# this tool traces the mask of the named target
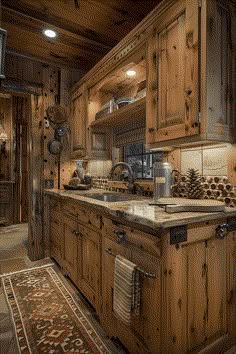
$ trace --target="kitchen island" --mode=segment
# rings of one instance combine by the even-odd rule
[[[94,193],[103,195],[104,191],[92,189],[88,191],[47,190],[45,197],[45,246],[50,256],[56,260],[65,275],[71,279],[96,310],[101,323],[110,337],[116,337],[132,352],[172,353],[197,351],[210,352],[226,349],[236,342],[236,275],[236,212],[232,207],[220,212],[186,212],[167,214],[162,207],[148,205],[151,200],[132,195],[123,200],[111,202],[91,198],[90,194]],[[143,270],[141,286],[141,311],[139,317],[134,317],[129,325],[124,324],[113,312],[114,261],[118,254],[130,260]]]

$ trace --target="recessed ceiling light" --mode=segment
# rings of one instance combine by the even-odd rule
[[[57,33],[53,30],[49,29],[45,29],[44,31],[43,29],[43,34],[47,37],[51,38],[55,38],[57,35]]]
[[[126,72],[127,76],[132,77],[134,77],[136,75],[136,71],[134,70],[127,70]]]

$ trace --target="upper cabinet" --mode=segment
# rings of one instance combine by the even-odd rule
[[[73,93],[71,103],[71,138],[72,136],[71,143],[71,154],[73,158],[82,157],[86,156],[86,138],[87,116],[87,99],[86,90],[83,84],[80,88]]]
[[[235,84],[233,78],[235,67],[236,30],[233,26],[235,20],[235,7],[231,0],[164,0],[153,11],[91,70],[83,77],[74,90],[72,101],[73,120],[73,150],[92,158],[110,156],[109,148],[117,139],[116,132],[119,131],[119,136],[128,131],[143,128],[146,132],[146,143],[149,148],[159,148],[199,142],[231,142],[235,140],[235,127],[234,123],[235,107]],[[134,76],[127,76],[128,69],[137,72]]]
[[[179,14],[174,13],[174,6],[164,20],[160,21],[149,40],[148,49],[148,61],[149,65],[148,76],[146,141],[149,148],[162,147],[185,143],[214,141],[225,142],[231,142],[235,140],[235,132],[233,108],[234,103],[233,98],[233,58],[235,54],[235,43],[233,43],[233,29],[232,25],[235,11],[229,1],[212,0],[204,1],[191,0],[186,2]]]

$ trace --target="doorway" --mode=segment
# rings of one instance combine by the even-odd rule
[[[0,160],[0,191],[2,190],[5,199],[0,202],[0,208],[3,214],[2,219],[6,225],[22,223],[28,223],[28,183],[29,161],[29,151],[28,147],[29,135],[28,131],[29,119],[29,96],[16,93],[10,93],[0,92],[0,112],[1,124],[6,135],[6,139],[4,149],[1,149]]]

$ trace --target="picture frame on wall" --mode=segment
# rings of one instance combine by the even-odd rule
[[[0,29],[0,79],[4,79],[5,77],[4,73],[5,65],[5,59],[6,45],[6,41],[7,31],[1,28]]]

